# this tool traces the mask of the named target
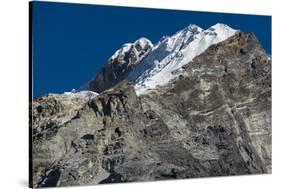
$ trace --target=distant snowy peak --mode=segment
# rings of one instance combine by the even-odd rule
[[[212,26],[205,31],[206,32],[211,32],[215,33],[220,36],[227,38],[231,35],[233,35],[233,32],[234,34],[237,30],[234,29],[225,24],[219,23],[215,24],[214,26]]]
[[[135,47],[140,49],[144,49],[146,46],[153,47],[153,45],[150,40],[146,39],[148,38],[141,37],[141,38],[135,41],[134,44]]]
[[[218,23],[205,30],[193,24],[190,25],[182,30],[179,31],[170,37],[168,36],[163,37],[152,49],[152,50],[138,65],[138,66],[131,71],[128,77],[128,80],[135,82],[135,86],[137,94],[142,94],[147,92],[150,89],[167,84],[171,80],[178,76],[172,74],[173,71],[178,69],[192,60],[196,56],[202,53],[210,46],[218,43],[225,40],[235,34],[236,30],[224,24]]]
[[[126,54],[131,52],[132,50],[137,56],[139,55],[140,59],[145,53],[144,51],[148,50],[146,49],[150,49],[154,46],[153,45],[149,39],[143,37],[141,38],[137,40],[133,43],[126,43],[109,58],[109,61],[112,62],[116,59],[121,58],[123,58]]]
[[[195,36],[203,31],[203,29],[197,26],[192,24],[182,30],[178,31],[177,33],[170,37],[168,36],[164,37],[166,38],[161,40],[159,44],[154,48],[156,48],[161,45],[165,44],[167,47],[167,49],[165,50],[172,51],[177,49],[175,48],[180,48],[182,44],[187,44],[193,40]]]
[[[228,38],[233,35],[234,35],[237,30],[233,29],[225,24],[218,23],[204,31],[205,36],[217,36],[214,39],[213,44],[220,42]]]

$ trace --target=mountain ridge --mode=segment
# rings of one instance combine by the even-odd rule
[[[218,23],[205,30],[194,24],[191,24],[171,36],[162,37],[154,46],[147,38],[142,37],[133,43],[126,43],[109,58],[107,64],[95,78],[89,81],[87,85],[80,88],[82,90],[90,90],[96,92],[100,92],[106,88],[101,89],[99,85],[100,82],[104,86],[108,83],[110,83],[107,88],[111,87],[118,82],[125,79],[135,83],[137,92],[140,94],[144,92],[148,89],[152,89],[159,85],[163,85],[168,84],[169,81],[175,77],[170,73],[184,65],[182,62],[188,62],[208,48],[211,45],[222,41],[235,34],[237,31],[224,24]],[[130,54],[130,50],[136,46],[140,51],[141,57],[133,60],[128,63],[124,58],[126,54]],[[138,56],[138,49],[135,54],[133,55]],[[111,69],[115,66],[115,70]]]

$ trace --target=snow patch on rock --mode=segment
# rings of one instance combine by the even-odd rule
[[[92,91],[86,90],[77,91],[74,89],[70,92],[64,92],[65,95],[68,95],[74,97],[86,98],[91,99],[99,95],[98,93]]]

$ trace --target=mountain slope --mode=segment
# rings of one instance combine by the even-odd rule
[[[146,93],[137,94],[135,83],[119,79],[106,83],[99,94],[89,98],[82,95],[65,94],[59,95],[50,95],[34,100],[31,105],[31,119],[33,163],[33,179],[31,185],[37,187],[59,186],[156,180],[251,174],[271,173],[271,57],[263,50],[256,37],[252,34],[245,34],[237,31],[229,37],[217,34],[228,39],[218,42],[222,38],[216,38],[212,32],[220,33],[218,28],[205,30],[193,25],[176,34],[177,37],[166,37],[152,48],[143,60],[139,61],[137,66],[129,69],[125,72],[127,77],[136,70],[141,70],[142,66],[148,64],[149,56],[165,59],[174,52],[182,52],[197,39],[193,36],[205,35],[204,40],[215,44],[209,46],[201,53],[191,59],[183,59],[169,62],[166,66],[173,65],[172,74],[176,76],[172,81],[151,89]],[[193,31],[192,38],[186,37]],[[143,72],[154,69],[147,67]],[[163,49],[158,54],[155,49]],[[187,44],[184,48],[178,45]],[[112,70],[108,73],[116,73]],[[149,75],[152,79],[155,75]]]
[[[216,24],[208,29],[204,30],[199,27],[195,25],[191,25],[184,29],[178,32],[174,35],[170,37],[167,37],[160,42],[153,48],[151,53],[128,75],[128,80],[135,82],[137,93],[140,94],[145,93],[149,89],[153,89],[159,85],[163,85],[168,84],[168,82],[176,77],[172,72],[186,64],[190,61],[196,56],[202,53],[206,49],[210,46],[217,43],[222,41],[234,35],[236,31],[228,26],[223,24]]]

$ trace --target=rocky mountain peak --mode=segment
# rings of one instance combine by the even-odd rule
[[[178,36],[177,34],[179,34],[182,36],[180,37],[186,38],[186,37],[188,38],[190,36],[195,35],[203,31],[204,30],[200,27],[194,24],[191,24],[189,25],[183,29],[177,32],[175,36],[179,37]]]
[[[89,82],[88,88],[100,93],[88,91],[75,91],[63,94],[52,94],[35,99],[31,104],[31,119],[30,130],[32,134],[32,187],[70,186],[74,185],[175,179],[252,174],[271,173],[271,58],[263,49],[255,35],[242,33],[222,24],[217,24],[205,30],[192,26],[186,28],[169,37],[165,37],[153,47],[147,39],[142,38],[130,44],[125,44],[114,57],[109,60],[104,68],[93,81]],[[144,52],[143,59],[139,59],[140,52]]]
[[[109,58],[109,63],[112,63],[116,61],[121,64],[126,62],[125,57],[126,56],[135,56],[139,61],[144,56],[147,51],[153,47],[153,45],[149,39],[142,37],[141,38],[137,40],[133,43],[126,43]],[[136,63],[137,61],[133,62]]]
[[[153,47],[152,43],[146,38],[142,37],[133,43],[126,43],[109,58],[106,64],[93,80],[89,81],[87,84],[80,88],[80,90],[90,90],[96,92],[101,92],[113,86],[127,77],[128,73],[147,56]]]

